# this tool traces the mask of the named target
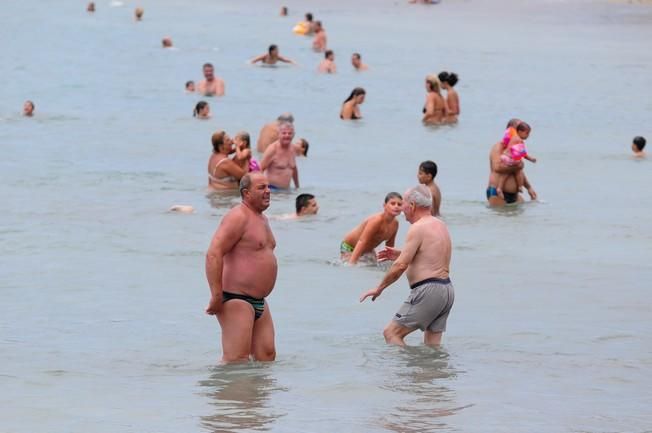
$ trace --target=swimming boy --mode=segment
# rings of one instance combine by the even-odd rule
[[[643,136],[638,136],[633,139],[632,147],[631,147],[635,157],[639,158],[643,158],[647,155],[646,154],[643,149],[644,149],[646,144],[646,140]]]
[[[374,262],[376,261],[375,248],[384,241],[386,246],[391,247],[395,246],[395,240],[399,225],[396,217],[402,212],[402,196],[396,192],[389,192],[385,198],[383,212],[373,215],[367,218],[359,225],[346,235],[340,246],[340,258],[350,264],[356,264],[362,256],[367,256]]]
[[[436,163],[432,161],[428,160],[423,162],[419,166],[418,174],[417,176],[419,183],[425,185],[430,191],[432,198],[432,205],[431,212],[433,216],[437,217],[440,215],[441,195],[440,189],[434,181],[438,170]]]

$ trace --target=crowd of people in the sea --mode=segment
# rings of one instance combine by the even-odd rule
[[[213,192],[239,191],[241,203],[226,213],[213,237],[206,255],[206,274],[210,291],[210,299],[205,312],[216,316],[222,329],[223,362],[255,360],[266,361],[275,359],[274,328],[271,313],[265,299],[273,291],[277,274],[277,262],[274,252],[276,242],[264,211],[269,208],[272,192],[301,188],[297,158],[308,157],[309,143],[305,138],[295,139],[294,115],[282,112],[276,119],[262,126],[252,150],[252,136],[246,131],[236,132],[233,137],[223,130],[215,131],[210,138],[212,149],[207,165],[208,189]],[[405,272],[411,288],[409,296],[383,331],[387,343],[403,345],[405,336],[418,329],[424,331],[424,344],[439,345],[454,301],[454,290],[449,274],[452,246],[447,227],[441,218],[442,194],[436,182],[438,167],[433,160],[425,160],[418,166],[416,174],[418,184],[402,194],[392,191],[385,196],[382,211],[365,218],[341,238],[339,255],[343,264],[392,262],[391,266],[377,286],[361,293],[360,300],[375,299]],[[533,128],[522,119],[510,119],[502,135],[489,151],[489,178],[485,197],[491,207],[522,202],[521,190],[526,190],[532,200],[538,198],[525,173],[524,160],[536,163],[525,144]],[[422,120],[425,125],[455,124],[461,115],[460,98],[456,89],[459,78],[455,72],[444,71],[424,77],[426,93]],[[306,12],[305,18],[293,27],[294,34],[312,38],[312,49],[323,57],[317,68],[320,73],[337,74],[334,51],[328,48],[328,38],[324,24]],[[225,95],[225,82],[216,75],[213,63],[202,65],[203,80],[185,82],[185,91],[207,97],[219,97]],[[340,111],[340,119],[354,121],[362,118],[361,105],[365,102],[366,90],[356,86],[343,102]],[[294,213],[278,217],[282,219],[304,218],[318,213],[319,206],[315,195],[302,193],[296,197]],[[296,65],[295,61],[280,54],[278,45],[270,44],[266,52],[251,59],[250,64],[274,65],[279,62]],[[411,225],[402,248],[395,248],[401,212]],[[193,116],[199,119],[210,119],[210,104],[202,99],[194,107]],[[646,138],[638,136],[633,139],[631,150],[637,158],[645,157]],[[351,66],[360,73],[369,70],[360,53],[351,54]],[[35,103],[29,100],[23,106],[23,116],[34,117]],[[194,211],[190,205],[173,205],[171,211],[188,213]],[[172,37],[166,35],[160,42],[165,49],[173,47]],[[144,10],[140,6],[133,11],[136,22],[143,20]],[[96,13],[95,2],[87,4],[88,13]],[[288,17],[288,8],[284,6],[279,14]],[[431,4],[437,1],[427,0],[420,2]]]

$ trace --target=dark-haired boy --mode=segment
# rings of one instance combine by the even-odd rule
[[[643,136],[638,136],[633,139],[632,147],[631,147],[635,157],[639,158],[643,158],[647,155],[646,154],[643,149],[644,149],[646,144],[646,140]]]
[[[434,180],[437,174],[438,170],[436,163],[432,161],[428,160],[420,163],[417,177],[420,184],[422,184],[428,187],[431,193],[433,204],[431,210],[433,216],[439,217],[440,213],[441,197],[441,192]]]

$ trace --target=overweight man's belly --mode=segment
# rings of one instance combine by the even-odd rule
[[[223,291],[234,293],[239,293],[248,295],[255,298],[263,298],[269,295],[274,287],[277,274],[277,264],[276,259],[271,249],[265,249],[245,255],[239,255],[235,257],[225,257],[222,279],[222,285]]]

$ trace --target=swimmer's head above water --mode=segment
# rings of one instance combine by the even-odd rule
[[[305,193],[297,196],[295,202],[296,214],[297,216],[314,215],[318,213],[319,207],[314,195]]]
[[[354,88],[349,96],[344,102],[345,103],[355,99],[358,104],[359,104],[365,101],[364,100],[366,93],[365,89],[361,87],[358,87]]]
[[[288,112],[284,113],[283,113],[277,117],[277,121],[280,123],[291,123],[291,125],[294,121],[294,118],[292,114]]]
[[[635,155],[636,156],[644,156],[645,152],[644,153],[644,149],[646,145],[646,140],[644,137],[640,136],[636,136],[633,140],[631,148]]]
[[[168,36],[167,36],[163,38],[161,42],[163,48],[171,48],[173,45],[172,38]]]
[[[433,181],[437,174],[438,168],[435,162],[428,160],[423,162],[419,165],[418,174],[418,180],[420,184],[428,184]]]
[[[138,21],[141,21],[144,13],[144,9],[141,7],[137,7],[134,12],[135,19]]]
[[[30,100],[28,100],[24,102],[23,109],[23,115],[28,117],[32,117],[34,113],[35,107],[34,103]]]
[[[426,76],[425,83],[426,81],[426,87],[427,91],[432,92],[440,93],[441,86],[441,82],[438,76],[434,74],[429,74],[431,75]]]
[[[201,119],[206,119],[210,118],[210,109],[209,104],[205,101],[201,101],[197,103],[193,112],[193,117],[195,117]]]
[[[235,151],[233,147],[233,141],[228,135],[225,131],[221,130],[214,133],[211,137],[211,141],[214,153],[219,153],[230,154]]]
[[[190,80],[185,83],[185,90],[188,92],[195,92],[195,85],[194,81]]]

